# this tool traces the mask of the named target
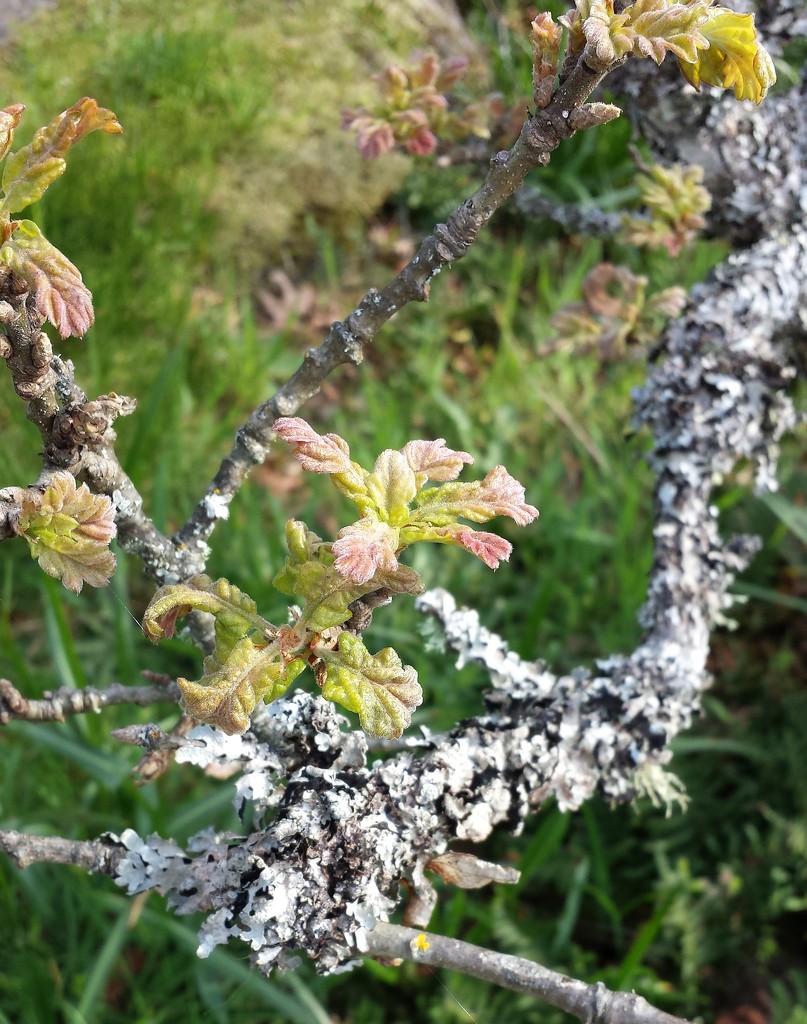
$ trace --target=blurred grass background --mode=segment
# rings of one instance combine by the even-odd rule
[[[138,412],[118,425],[120,455],[161,529],[180,525],[250,409],[288,375],[331,320],[347,312],[368,285],[385,280],[401,253],[468,194],[480,172],[398,159],[362,165],[339,128],[339,108],[360,104],[384,60],[429,42],[408,7],[356,0],[334,4],[185,0],[167,6],[152,0],[71,0],[29,23],[6,48],[0,71],[4,102],[29,106],[17,142],[85,93],[116,111],[127,132],[121,139],[91,136],[72,154],[67,173],[32,212],[49,237],[79,266],[96,299],[97,324],[85,340],[64,346],[90,396],[113,390],[138,397]],[[760,533],[766,547],[736,589],[753,599],[736,609],[739,628],[714,637],[714,681],[701,723],[675,744],[674,768],[688,786],[691,809],[668,818],[650,806],[613,809],[594,799],[576,816],[548,808],[517,837],[497,835],[480,854],[521,868],[519,886],[479,892],[444,891],[433,928],[617,987],[637,989],[672,1012],[740,1021],[738,1006],[776,1024],[807,1023],[807,734],[804,457],[792,439],[783,459],[781,499],[755,499],[745,470],[716,495],[727,530]],[[503,211],[466,260],[434,282],[430,305],[406,310],[387,328],[360,370],[340,370],[303,412],[318,426],[344,434],[359,462],[415,437],[440,436],[474,454],[481,472],[503,461],[542,511],[537,526],[506,532],[516,545],[512,563],[494,575],[462,552],[441,547],[413,553],[426,583],[447,586],[523,654],[565,669],[635,645],[650,556],[650,475],[642,459],[649,439],[630,430],[630,392],[645,373],[640,360],[603,366],[592,356],[536,356],[554,310],[577,297],[585,273],[602,258],[625,262],[659,288],[701,280],[725,249],[705,241],[674,262],[598,240],[562,237],[550,226]],[[397,1024],[411,1021],[556,1022],[563,1016],[535,1002],[456,976],[368,964],[366,971],[322,980],[309,968],[267,981],[249,969],[240,945],[197,961],[193,922],[171,916],[156,895],[131,901],[110,884],[64,868],[34,867],[21,874],[2,859],[0,870],[0,1024],[153,1024],[171,1021]],[[209,824],[237,829],[228,785],[181,766],[145,788],[130,779],[137,753],[110,740],[110,729],[135,720],[173,722],[168,708],[120,709],[58,725],[11,724],[0,734],[0,825],[84,837],[128,827],[184,839]],[[8,543],[0,564],[0,672],[30,697],[52,687],[136,683],[143,668],[193,676],[199,657],[177,639],[152,649],[136,625],[153,588],[125,556],[110,589],[73,597],[36,569],[23,545]],[[302,477],[281,451],[253,475],[216,535],[211,569],[252,594],[267,617],[282,620],[285,605],[270,583],[283,558],[282,524],[292,514],[331,534],[346,511],[325,480]],[[394,646],[420,673],[427,699],[415,721],[440,730],[477,711],[484,677],[472,667],[459,671],[426,646],[410,601],[379,612],[367,642]],[[628,126],[616,122],[562,146],[539,181],[548,195],[616,209],[633,195]],[[463,15],[507,101],[529,95],[528,14],[515,0],[464,0]],[[25,484],[38,472],[38,442],[4,376],[0,380],[0,485]]]

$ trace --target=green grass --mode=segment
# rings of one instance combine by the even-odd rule
[[[359,1],[329,10],[296,4],[299,22],[275,21],[268,4],[181,3],[167,28],[159,4],[81,0],[30,31],[0,74],[8,99],[29,103],[28,131],[86,91],[117,111],[128,131],[122,139],[90,138],[36,214],[44,228],[80,267],[96,296],[98,323],[85,342],[69,345],[80,379],[92,395],[113,389],[139,397],[137,414],[119,424],[119,451],[159,527],[172,530],[185,517],[251,407],[287,377],[319,335],[300,324],[270,333],[252,311],[252,288],[262,269],[281,260],[295,280],[304,266],[323,304],[346,312],[365,286],[386,276],[367,256],[355,209],[341,222],[335,213],[368,184],[337,132],[346,175],[324,208],[310,198],[324,178],[322,154],[310,154],[308,193],[284,194],[296,169],[292,141],[334,126],[368,57],[370,32],[408,49],[412,26],[391,28],[371,3],[337,71],[320,35],[351,23]],[[693,800],[687,815],[608,807],[594,799],[576,816],[548,807],[518,836],[493,836],[480,855],[521,868],[519,886],[469,893],[444,888],[433,928],[644,994],[676,1013],[712,1015],[761,990],[769,994],[774,1024],[803,1024],[796,1009],[806,990],[807,875],[804,646],[803,466],[795,442],[785,452],[782,499],[758,502],[741,473],[716,495],[727,531],[759,532],[767,546],[736,589],[755,600],[737,611],[741,629],[715,638],[715,683],[701,723],[676,742],[675,766]],[[482,609],[485,625],[501,631],[516,650],[563,670],[635,646],[651,551],[651,478],[642,458],[649,439],[632,433],[630,391],[643,379],[642,361],[604,366],[591,356],[538,356],[554,309],[578,298],[581,279],[599,259],[627,260],[657,287],[695,282],[722,256],[719,243],[703,243],[683,261],[649,258],[597,240],[563,240],[549,225],[525,224],[504,210],[465,261],[434,282],[431,304],[399,313],[359,370],[342,370],[304,411],[317,426],[344,434],[359,462],[415,437],[441,436],[475,456],[480,473],[502,461],[523,483],[542,516],[532,528],[504,530],[516,546],[512,562],[494,575],[464,552],[438,547],[413,553],[427,585],[441,584]],[[457,976],[370,965],[361,973],[321,980],[310,969],[266,981],[246,967],[246,947],[237,946],[197,962],[193,922],[173,918],[153,895],[144,903],[70,869],[37,867],[21,874],[3,860],[0,871],[0,1023],[212,1021],[223,1024],[333,1020],[353,1024],[468,1021],[550,1022],[562,1017],[533,1001]],[[57,725],[11,724],[0,735],[0,820],[2,826],[85,837],[130,827],[184,839],[207,825],[238,829],[228,785],[183,765],[145,788],[129,777],[138,753],[110,740],[111,729],[138,720],[170,725],[176,712],[163,705],[146,710],[118,709]],[[0,572],[0,672],[31,697],[53,686],[137,682],[141,668],[194,676],[199,654],[179,640],[152,648],[135,623],[152,592],[137,562],[122,555],[113,587],[72,597],[39,572],[21,542],[3,544]],[[215,537],[210,570],[253,594],[266,617],[283,620],[286,604],[270,583],[283,560],[282,525],[291,514],[332,536],[348,510],[324,478],[308,477],[288,494],[276,485],[292,462],[282,451],[246,485]],[[424,643],[423,624],[406,598],[376,614],[368,645],[392,644],[421,674],[427,698],[415,721],[440,730],[477,711],[484,677],[472,667],[460,671]],[[627,127],[617,122],[560,148],[540,182],[550,195],[615,207],[632,190]],[[426,230],[463,198],[478,172],[417,167],[377,217],[402,232]],[[38,472],[38,439],[0,375],[0,485],[25,483]],[[486,5],[473,3],[468,18],[493,47],[495,83],[511,98],[528,86],[523,44],[490,23]],[[376,173],[372,205],[401,174],[401,166]],[[282,225],[268,223],[282,195],[292,211]]]

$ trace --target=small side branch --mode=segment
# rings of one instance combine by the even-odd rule
[[[532,995],[576,1017],[585,1024],[687,1024],[684,1020],[655,1008],[642,997],[633,993],[612,992],[601,983],[588,984],[551,970],[531,961],[511,955],[501,954],[466,942],[379,921],[367,936],[369,955],[375,958],[405,959],[433,967],[447,968],[511,990]]]
[[[334,322],[320,348],[308,350],[301,365],[276,394],[259,407],[238,431],[234,447],[223,461],[214,480],[176,538],[186,551],[204,550],[218,521],[229,516],[229,505],[253,467],[265,459],[272,439],[271,427],[278,417],[294,415],[301,405],[318,391],[326,377],[338,366],[346,363],[361,364],[365,349],[374,342],[384,324],[409,303],[428,301],[431,279],[464,257],[499,207],[520,188],[530,170],[549,164],[551,154],[560,143],[592,124],[574,117],[609,72],[623,61],[601,66],[586,48],[548,106],[527,118],[513,147],[493,155],[485,181],[457,209],[424,240],[416,255],[382,290],[370,289],[353,311],[343,320]]]
[[[118,864],[126,850],[115,842],[108,842],[103,839],[80,841],[51,836],[39,836],[13,831],[0,831],[0,851],[8,854],[18,867],[24,869],[35,863],[52,863],[78,866],[89,872],[115,877]]]
[[[128,704],[144,707],[157,703],[176,703],[179,697],[178,687],[173,683],[166,686],[146,686],[132,687],[117,683],[102,689],[88,687],[84,689],[62,688],[53,692],[46,692],[43,699],[31,700],[24,697],[8,680],[0,679],[0,725],[4,725],[13,720],[22,720],[33,722],[64,721],[67,716],[101,711],[105,707]]]

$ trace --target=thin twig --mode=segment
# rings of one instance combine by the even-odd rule
[[[155,780],[165,772],[173,761],[177,749],[182,745],[181,740],[197,724],[194,719],[183,713],[166,735],[166,742],[153,745],[141,759],[134,770],[140,782],[144,784]]]
[[[34,700],[26,698],[6,679],[0,679],[0,725],[4,725],[13,720],[36,722],[64,721],[67,716],[101,711],[105,707],[116,705],[133,705],[144,707],[157,703],[176,703],[179,696],[178,687],[173,683],[166,686],[143,686],[135,687],[114,683],[105,688],[88,687],[81,689],[65,687],[52,692],[46,691],[43,698]]]
[[[252,468],[266,458],[272,438],[271,428],[277,417],[292,415],[318,391],[326,377],[339,365],[350,362],[359,365],[366,350],[390,318],[408,303],[427,301],[432,278],[464,257],[498,208],[521,186],[529,170],[548,164],[552,152],[564,140],[576,134],[574,115],[615,65],[600,66],[586,50],[548,106],[527,119],[512,149],[500,152],[491,159],[489,172],[480,187],[423,241],[416,255],[382,290],[370,289],[346,319],[334,323],[320,348],[308,350],[300,367],[275,395],[258,408],[237,433],[235,445],[224,461],[202,500],[178,534],[178,540],[190,550],[204,549],[218,521],[227,517],[229,505]]]
[[[113,839],[79,840],[71,840],[61,837],[39,836],[13,831],[0,831],[0,851],[7,853],[18,866],[24,869],[35,863],[49,863],[75,865],[89,872],[115,876],[118,864],[127,851]]]
[[[511,990],[532,995],[576,1017],[586,1024],[687,1024],[684,1019],[673,1016],[652,1006],[640,995],[610,991],[603,983],[589,984],[554,971],[526,959],[499,953],[466,942],[379,921],[368,935],[369,954],[375,958],[405,959],[433,967],[447,968]]]

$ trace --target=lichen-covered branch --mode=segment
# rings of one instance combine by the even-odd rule
[[[707,221],[711,232],[727,239],[735,247],[745,247],[776,231],[789,232],[793,224],[804,223],[807,199],[803,168],[805,159],[807,76],[803,71],[800,86],[770,95],[760,106],[736,102],[730,94],[707,90],[696,96],[666,64],[657,70],[640,61],[614,76],[609,83],[616,91],[625,112],[660,160],[699,165],[705,169],[704,184],[714,200]],[[803,26],[805,18],[800,0],[796,0]]]
[[[767,240],[727,262],[710,283],[697,290],[686,316],[667,330],[663,353],[637,401],[638,420],[651,426],[656,441],[650,460],[656,473],[655,557],[642,619],[647,634],[636,651],[563,676],[509,653],[501,639],[481,628],[477,613],[458,610],[449,595],[433,592],[422,599],[422,608],[443,622],[449,644],[464,658],[483,662],[492,678],[486,713],[431,741],[424,754],[407,751],[368,769],[364,736],[344,733],[341,719],[326,701],[300,693],[265,709],[244,737],[225,737],[206,727],[193,730],[178,759],[204,765],[218,760],[242,766],[236,799],[250,799],[268,823],[252,835],[222,843],[212,834],[187,853],[161,840],[128,836],[117,876],[133,892],[158,886],[178,912],[204,908],[210,912],[200,934],[202,953],[234,936],[250,944],[255,962],[265,970],[302,948],[325,970],[335,969],[365,952],[368,928],[391,912],[403,880],[426,908],[430,905],[427,865],[456,839],[479,843],[500,825],[516,830],[551,796],[564,808],[576,808],[597,790],[619,801],[650,790],[663,798],[669,740],[689,724],[709,681],[705,668],[709,631],[728,608],[727,586],[756,548],[751,539],[721,539],[708,497],[715,480],[741,458],[755,463],[761,487],[772,483],[779,437],[795,423],[795,413],[784,389],[793,377],[775,337],[795,329],[805,292],[807,236],[797,231],[791,238]]]
[[[572,1015],[585,1024],[596,1021],[600,1024],[685,1024],[682,1018],[675,1017],[657,1009],[636,993],[618,993],[610,990],[602,983],[588,984],[551,970],[523,958],[499,953],[455,939],[381,922],[368,935],[368,954],[374,957],[406,959],[433,967],[447,968],[511,990],[534,996]]]

